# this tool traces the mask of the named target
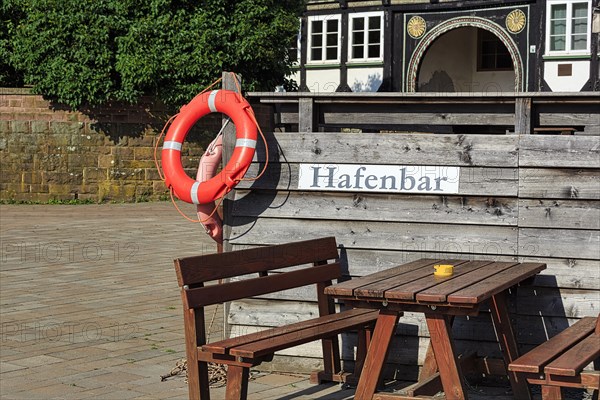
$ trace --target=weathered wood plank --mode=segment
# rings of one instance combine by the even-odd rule
[[[528,286],[521,286],[517,292],[518,313],[522,315],[552,317],[581,318],[587,316],[597,316],[600,302],[600,291],[596,290],[588,290],[551,288]]]
[[[429,113],[427,112],[417,113],[395,112],[397,113],[371,112],[356,113],[340,111],[336,112],[330,111],[322,113],[322,120],[323,124],[348,126],[357,125],[417,125],[421,124],[426,125],[514,125],[515,119],[514,114],[502,113],[453,113],[449,112]]]
[[[474,225],[470,226],[448,225],[351,221],[311,221],[309,230],[305,219],[279,220],[267,218],[239,218],[234,221],[229,242],[233,244],[272,244],[289,242],[303,238],[335,236],[339,245],[348,248],[435,251],[454,253],[468,253],[512,255],[516,253],[516,228],[500,226],[486,226]]]
[[[542,258],[538,257],[519,257],[519,262],[541,262],[547,264],[547,269],[536,276],[535,283],[538,286],[596,290],[600,290],[600,259],[594,259],[590,260],[576,259]]]
[[[600,185],[599,181],[600,171],[597,169],[567,169],[549,168],[545,169],[539,168],[521,168],[519,171],[519,198],[526,198],[557,199],[600,199]]]
[[[519,241],[519,255],[525,256],[542,257],[569,258],[594,259],[600,259],[600,231],[596,230],[578,230],[523,228],[519,228],[518,243]]]
[[[549,136],[541,135],[525,135],[520,137],[519,146],[519,165],[526,167],[569,167],[592,168],[600,168],[600,136],[565,136],[553,135]]]
[[[243,216],[274,218],[330,219],[341,220],[367,220],[397,222],[446,223],[492,225],[516,225],[518,212],[516,198],[433,196],[395,195],[379,194],[321,193],[317,196],[310,192],[302,192],[280,191],[276,193],[260,191],[249,191],[238,190],[233,209],[234,217]]]
[[[596,113],[583,113],[545,112],[539,112],[539,124],[542,126],[572,126],[570,125],[578,126],[596,126],[600,125],[600,114]]]
[[[516,167],[518,160],[518,137],[498,135],[449,135],[385,133],[291,133],[285,132],[272,135],[268,143],[270,149],[279,148],[281,153],[280,160],[292,163],[365,163],[383,165],[436,165],[459,166]]]
[[[459,191],[457,195],[472,196],[509,197],[516,196],[518,192],[518,169],[514,168],[491,168],[469,167],[460,167]],[[292,190],[297,190],[298,184],[299,165],[290,163],[270,163],[266,172],[258,181],[241,181],[237,187],[239,189]],[[253,163],[247,173],[246,178],[257,176],[262,168],[262,164]]]
[[[546,228],[587,229],[600,229],[600,202],[594,201],[566,200],[538,200],[520,199],[518,202],[519,226],[523,227]]]

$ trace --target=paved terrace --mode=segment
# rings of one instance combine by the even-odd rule
[[[181,303],[172,262],[173,258],[215,251],[215,246],[198,225],[189,223],[179,216],[169,202],[156,203],[64,206],[60,205],[0,205],[1,251],[0,286],[1,317],[0,378],[0,399],[187,399],[187,385],[180,375],[161,383],[160,375],[165,375],[185,356]],[[252,399],[284,398],[294,392],[293,398],[343,398],[352,391],[340,391],[337,385],[316,388],[309,384],[306,375],[262,374],[251,383]],[[212,330],[217,337],[222,333],[222,314],[218,312]],[[214,398],[223,398],[224,389],[217,389]],[[328,392],[334,393],[333,397],[326,397]]]
[[[0,399],[187,399],[187,388],[182,375],[161,382],[160,376],[166,374],[185,356],[180,300],[172,263],[173,258],[215,251],[215,247],[199,226],[187,222],[178,215],[170,203],[63,206],[59,205],[0,205],[1,250],[0,285]],[[338,385],[310,385],[305,374],[258,374],[250,384],[250,399],[352,399],[353,390],[343,389]],[[470,393],[473,398],[508,399],[501,388],[486,391],[481,398],[475,389]],[[217,337],[222,333],[222,316],[218,311],[212,330]],[[223,399],[224,389],[215,389],[213,399]]]

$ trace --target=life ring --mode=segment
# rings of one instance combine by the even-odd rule
[[[250,104],[238,93],[227,90],[214,90],[197,95],[191,102],[184,106],[169,128],[162,149],[161,158],[167,187],[172,189],[176,196],[183,201],[195,204],[206,204],[212,202],[228,193],[243,177],[251,164],[255,151],[257,140],[257,127],[254,119],[249,116],[252,111]],[[195,123],[204,116],[213,112],[220,112],[230,117],[236,128],[236,144],[229,161],[219,174],[204,182],[197,181],[188,176],[184,170],[181,160],[181,152],[183,143],[187,135]]]

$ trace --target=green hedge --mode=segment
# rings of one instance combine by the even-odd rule
[[[290,67],[287,51],[295,42],[303,0],[16,0],[15,0],[4,0],[1,11],[3,24],[0,33],[0,85],[19,83],[15,77],[20,75],[25,84],[32,85],[35,92],[72,107],[100,105],[114,100],[134,102],[142,95],[155,95],[170,107],[179,107],[220,76],[223,70],[235,71],[243,75],[245,90],[273,90],[275,86],[283,83]]]

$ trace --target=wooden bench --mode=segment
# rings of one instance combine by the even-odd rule
[[[324,288],[332,284],[332,280],[341,278],[341,269],[335,238],[319,239],[229,252],[176,259],[175,266],[183,303],[188,371],[189,399],[209,399],[208,363],[227,364],[226,399],[243,399],[247,396],[249,369],[263,362],[272,360],[276,351],[317,340],[322,340],[324,370],[311,375],[312,382],[331,381],[345,381],[350,374],[342,373],[337,334],[351,330],[357,330],[359,334],[355,371],[360,372],[370,337],[370,330],[377,318],[378,311],[359,309],[352,309],[336,313],[333,299],[324,294]],[[306,286],[316,283],[319,317],[301,322],[206,344],[204,310],[205,306]],[[216,280],[218,284],[206,285]],[[229,278],[236,278],[225,282]]]
[[[510,363],[508,369],[518,373],[531,384],[542,385],[542,400],[558,400],[562,399],[561,387],[568,387],[590,389],[595,389],[595,396],[597,400],[600,381],[600,373],[597,362],[600,355],[600,313],[597,318],[587,317],[583,318],[562,332]],[[582,371],[592,361],[596,362],[594,371]]]

